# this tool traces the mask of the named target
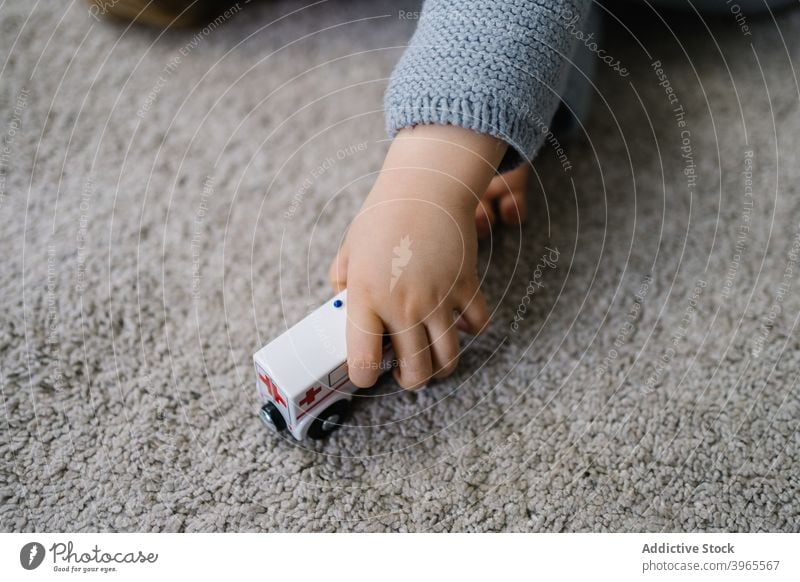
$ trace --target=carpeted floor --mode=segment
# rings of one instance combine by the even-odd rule
[[[2,173],[0,177],[0,386],[2,393],[0,524],[6,531],[299,531],[581,531],[800,530],[800,334],[797,327],[800,313],[800,93],[793,65],[800,56],[800,10],[748,22],[752,36],[743,34],[732,15],[702,23],[696,15],[667,19],[624,11],[600,45],[630,71],[625,78],[599,60],[594,110],[582,134],[565,142],[561,160],[551,143],[540,155],[531,194],[532,218],[522,230],[504,229],[480,250],[485,289],[495,311],[490,332],[466,346],[457,374],[418,393],[402,393],[388,380],[356,402],[353,424],[326,442],[299,443],[269,435],[258,420],[251,354],[327,297],[326,268],[387,150],[380,105],[385,82],[416,22],[394,2],[330,2],[305,9],[297,2],[240,2],[237,15],[202,30],[165,33],[95,21],[81,2],[57,5],[9,0],[0,7]]]

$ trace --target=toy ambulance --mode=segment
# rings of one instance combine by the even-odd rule
[[[277,433],[286,430],[298,441],[307,436],[316,439],[322,438],[339,428],[349,415],[352,395],[358,388],[349,380],[346,357],[346,289],[254,354],[254,362],[258,392],[263,405],[258,414],[266,426]],[[379,368],[384,371],[391,367],[392,354],[384,338],[384,359]]]

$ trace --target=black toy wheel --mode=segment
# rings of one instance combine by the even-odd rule
[[[322,439],[342,426],[343,423],[349,418],[351,406],[349,400],[340,400],[335,403],[323,411],[310,425],[307,433],[310,438],[317,439]]]
[[[282,415],[275,405],[271,402],[267,402],[259,411],[259,416],[264,424],[273,431],[280,432],[286,428],[286,422]]]

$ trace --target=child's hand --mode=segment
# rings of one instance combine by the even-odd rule
[[[348,315],[347,338],[349,376],[356,386],[369,387],[377,381],[382,354],[382,336],[385,330],[390,333],[399,367],[394,371],[397,381],[405,388],[419,388],[432,377],[442,377],[451,373],[457,364],[459,349],[457,327],[476,334],[489,322],[486,302],[479,288],[476,261],[477,248],[475,218],[476,208],[506,150],[506,144],[495,138],[452,126],[431,125],[402,130],[391,146],[383,168],[373,188],[350,227],[343,245],[331,268],[331,280],[335,290],[348,289]],[[453,312],[460,313],[457,324]]]

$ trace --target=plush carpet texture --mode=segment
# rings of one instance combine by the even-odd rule
[[[369,189],[387,148],[381,108],[386,79],[413,31],[418,5],[392,2],[241,2],[206,28],[165,32],[95,19],[84,4],[7,1],[0,6],[2,172],[0,176],[0,386],[2,397],[0,524],[6,531],[716,531],[800,531],[800,332],[800,91],[793,63],[800,62],[800,10],[737,20],[734,15],[660,14],[608,4],[606,34],[595,47],[596,83],[591,114],[577,135],[549,140],[536,162],[526,226],[498,229],[480,251],[483,286],[493,310],[493,324],[479,339],[464,338],[461,364],[454,376],[415,393],[401,392],[390,378],[356,401],[350,424],[327,441],[301,443],[268,433],[260,422],[251,353],[330,296],[326,269],[347,226]]]

